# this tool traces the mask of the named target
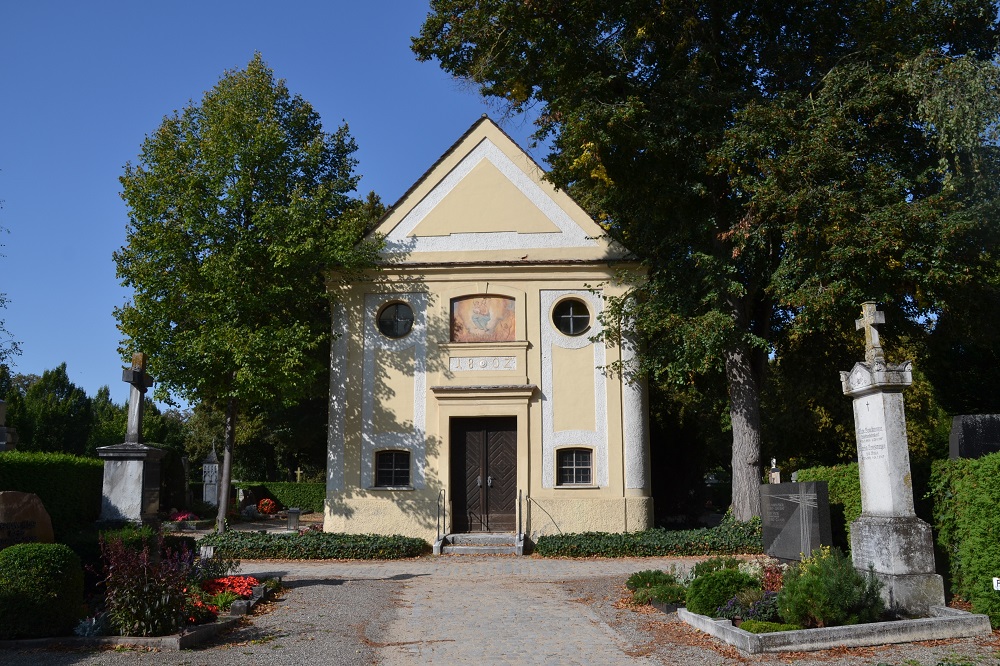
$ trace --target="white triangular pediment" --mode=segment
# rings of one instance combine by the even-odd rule
[[[390,263],[505,263],[618,261],[630,256],[623,248],[606,237],[605,231],[567,194],[545,179],[544,172],[527,153],[485,115],[471,127],[408,191],[387,213],[374,232],[385,240],[382,257]]]

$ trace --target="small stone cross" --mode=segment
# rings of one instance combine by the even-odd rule
[[[300,466],[296,470],[295,472],[296,476],[296,482],[301,482],[301,477],[303,473],[303,471]]]
[[[142,422],[144,407],[144,396],[147,389],[153,385],[153,378],[146,374],[146,356],[143,352],[133,354],[131,367],[123,369],[122,380],[131,385],[128,409],[126,444],[142,444]]]
[[[862,317],[855,321],[856,330],[864,329],[865,333],[866,349],[865,358],[867,363],[872,364],[878,361],[885,361],[876,326],[885,323],[885,313],[877,310],[875,301],[867,301],[862,304]]]

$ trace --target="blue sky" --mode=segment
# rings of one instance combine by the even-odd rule
[[[40,374],[65,360],[70,378],[92,395],[106,383],[118,403],[127,400],[128,386],[121,382],[120,335],[111,311],[131,296],[117,281],[111,253],[124,243],[127,215],[118,180],[126,161],[135,161],[144,137],[155,130],[164,116],[200,98],[227,69],[242,68],[257,50],[292,92],[313,103],[329,132],[346,120],[359,146],[360,192],[375,191],[390,205],[483,113],[490,113],[519,144],[528,148],[532,125],[518,118],[506,122],[472,87],[449,77],[434,63],[417,63],[408,47],[428,11],[428,3],[416,0],[261,2],[257,0],[155,3],[137,2],[32,2],[0,3],[0,225],[10,232],[0,236],[0,290],[11,300],[0,316],[24,352],[13,360],[16,372]],[[540,164],[544,149],[528,150]]]

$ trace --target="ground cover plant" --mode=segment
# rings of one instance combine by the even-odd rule
[[[761,523],[759,518],[746,522],[740,522],[727,515],[717,527],[682,530],[665,530],[659,528],[636,532],[619,533],[590,532],[574,534],[545,535],[538,538],[533,551],[539,555],[549,557],[642,557],[723,554],[753,554],[762,552]]]
[[[209,534],[198,541],[199,545],[214,547],[216,555],[226,558],[253,559],[399,559],[419,556],[431,548],[425,540],[395,535],[358,535],[307,531],[301,534],[279,534],[242,531]]]

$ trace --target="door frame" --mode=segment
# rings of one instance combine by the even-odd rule
[[[440,439],[441,452],[437,474],[445,491],[446,498],[445,532],[452,533],[454,525],[451,500],[452,494],[450,471],[451,458],[450,421],[456,417],[516,417],[516,490],[522,491],[526,498],[529,493],[529,483],[531,467],[529,434],[538,429],[529,422],[529,404],[538,391],[537,386],[530,384],[518,385],[488,386],[432,386],[430,389],[436,400],[438,408],[438,419],[437,432]],[[516,503],[515,510],[516,525],[520,525],[525,532],[530,530],[524,519],[530,514],[524,508]]]

